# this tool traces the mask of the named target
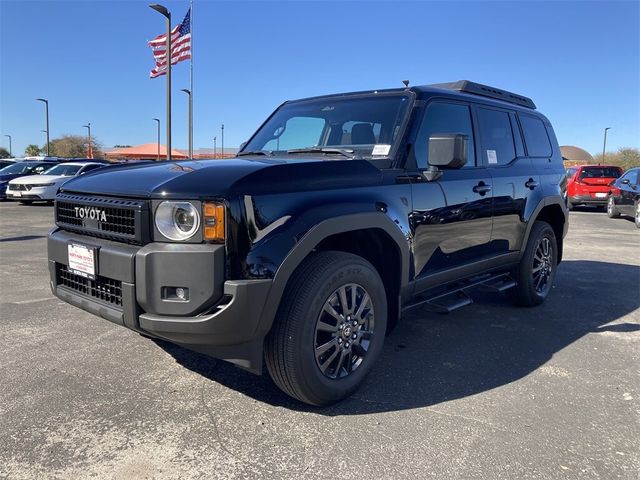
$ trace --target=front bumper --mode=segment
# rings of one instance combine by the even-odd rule
[[[57,186],[40,187],[36,186],[31,188],[28,190],[11,190],[7,189],[6,194],[7,198],[13,200],[52,200],[55,198],[55,194],[57,190]]]
[[[261,370],[262,340],[258,333],[258,325],[271,285],[271,280],[252,280],[224,281],[225,250],[223,245],[150,243],[144,246],[130,245],[76,234],[54,228],[48,235],[48,253],[51,289],[54,295],[71,304],[122,326],[230,361],[254,371]],[[71,242],[97,248],[96,278],[92,281],[68,272],[68,246]],[[165,292],[174,287],[188,288],[188,300],[180,301]]]

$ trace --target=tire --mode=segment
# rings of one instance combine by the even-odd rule
[[[609,196],[607,204],[607,214],[609,218],[617,218],[621,215],[620,214],[615,204],[614,198],[613,196]]]
[[[552,287],[555,276],[558,255],[556,238],[553,230],[547,222],[537,221],[533,225],[525,251],[519,264],[514,273],[514,278],[518,285],[509,291],[512,299],[517,305],[528,307],[539,305],[545,301]]]
[[[637,228],[640,228],[640,200],[637,200],[635,203],[635,208],[634,206],[635,212],[635,217],[634,215],[635,224]]]
[[[567,203],[567,207],[569,211],[574,211],[575,207],[575,205],[569,201]]]
[[[343,252],[327,251],[312,254],[299,266],[290,279],[283,297],[273,326],[265,341],[265,358],[268,371],[275,384],[288,395],[310,405],[321,406],[332,404],[349,396],[360,386],[381,352],[387,323],[387,304],[384,286],[379,274],[371,264],[361,257]],[[345,292],[347,308],[343,308],[339,293],[342,288]],[[353,320],[347,322],[344,313],[349,318],[354,309],[357,326],[352,324]],[[324,309],[333,308],[333,315]],[[351,294],[355,291],[355,304]]]
[[[22,205],[30,205],[34,202],[30,200],[22,200],[18,202]]]

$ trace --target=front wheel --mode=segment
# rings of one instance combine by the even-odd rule
[[[517,286],[510,290],[512,298],[516,304],[523,306],[534,306],[543,303],[546,299],[552,287],[555,276],[558,255],[557,248],[557,243],[554,231],[548,223],[541,221],[536,221],[533,225],[525,251],[519,264],[514,273]]]
[[[279,388],[289,395],[303,402],[318,406],[329,405],[351,395],[361,384],[381,352],[387,323],[387,305],[384,285],[376,269],[366,260],[358,256],[343,252],[327,251],[313,254],[302,263],[290,279],[273,326],[265,342],[265,359],[270,376]]]
[[[616,218],[620,216],[620,214],[615,204],[615,201],[613,196],[609,196],[607,204],[607,214],[609,218]]]

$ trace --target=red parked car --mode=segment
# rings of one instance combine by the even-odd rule
[[[608,195],[611,189],[610,184],[623,174],[622,168],[616,166],[600,165],[584,165],[571,167],[567,169],[568,181],[567,188],[568,202],[568,206],[570,210],[579,205],[594,205],[603,208],[607,205]]]

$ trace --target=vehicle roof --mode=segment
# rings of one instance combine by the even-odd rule
[[[586,164],[582,165],[574,165],[567,168],[580,168],[578,169],[587,168],[617,168],[621,170],[623,169],[619,166],[615,165],[611,165],[605,164],[607,165],[597,164]]]
[[[428,85],[422,85],[403,88],[380,89],[338,93],[304,98],[286,101],[285,103],[291,103],[308,101],[326,98],[346,97],[359,95],[398,94],[409,91],[414,93],[421,99],[425,100],[431,97],[442,97],[489,105],[494,105],[541,117],[549,123],[545,116],[538,111],[532,101],[526,97],[499,89],[495,89],[530,102],[530,107],[475,93],[466,93],[457,88],[465,88],[466,85],[481,87],[487,86],[464,80],[461,81]],[[494,89],[492,86],[487,88]]]

